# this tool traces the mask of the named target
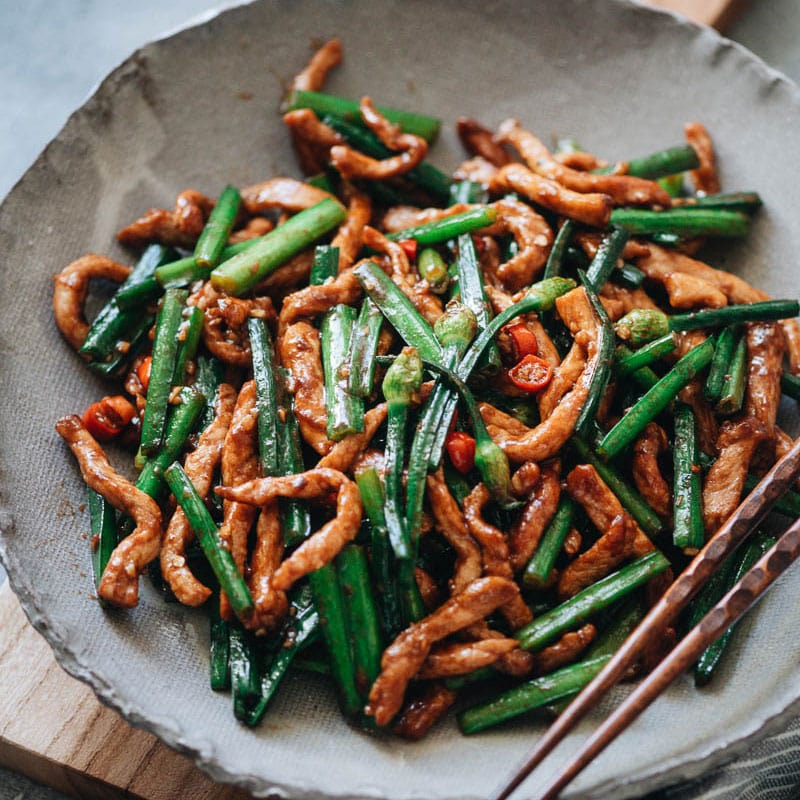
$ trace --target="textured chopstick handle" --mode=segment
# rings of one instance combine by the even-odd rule
[[[674,680],[691,666],[708,646],[718,639],[725,631],[755,605],[766,590],[800,556],[800,520],[799,518],[743,577],[704,617],[586,741],[579,751],[541,796],[541,800],[555,800],[563,788],[567,785],[601,752],[641,714]]]
[[[719,568],[727,556],[738,547],[774,503],[791,485],[800,473],[800,439],[772,468],[667,590],[600,673],[592,680],[553,723],[504,787],[494,796],[493,800],[505,800],[535,768],[624,675],[634,663],[650,640],[671,623],[712,574]]]

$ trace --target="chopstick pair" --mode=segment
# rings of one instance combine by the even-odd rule
[[[506,800],[524,780],[623,676],[654,637],[672,622],[713,573],[719,569],[724,561],[744,540],[782,494],[787,491],[800,474],[800,438],[756,486],[663,595],[604,668],[580,693],[550,727],[512,777],[491,800]],[[798,519],[745,575],[683,639],[586,741],[578,752],[537,800],[555,800],[565,786],[569,783],[664,691],[671,682],[686,670],[713,641],[753,606],[763,593],[800,555],[800,519]]]

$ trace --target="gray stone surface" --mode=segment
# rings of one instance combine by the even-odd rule
[[[172,0],[168,4],[146,0],[133,3],[117,0],[31,0],[24,4],[0,0],[0,30],[4,44],[4,56],[0,63],[0,102],[4,112],[0,119],[0,197],[9,190],[46,143],[58,132],[71,110],[82,103],[99,79],[138,46],[196,15],[225,4],[196,0]],[[731,37],[754,50],[768,62],[796,79],[800,78],[800,6],[799,0],[772,0],[768,2],[751,2],[751,8],[732,29]],[[9,772],[0,770],[0,800],[53,800],[61,795],[37,786]]]
[[[0,98],[4,112],[0,117],[0,196],[4,196],[47,143],[56,134],[72,111],[84,102],[100,79],[142,44],[182,25],[188,20],[210,10],[235,4],[230,0],[171,0],[167,3],[154,0],[31,0],[21,3],[11,0],[0,0],[0,35],[3,41],[3,56],[0,60]]]

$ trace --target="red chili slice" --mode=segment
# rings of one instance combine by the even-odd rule
[[[476,444],[475,439],[467,433],[459,431],[455,431],[448,435],[445,445],[450,459],[456,470],[463,474],[467,473],[474,467]]]
[[[484,254],[487,248],[486,241],[484,237],[476,234],[472,234],[472,238],[476,251],[479,256]]]
[[[529,355],[538,355],[538,341],[534,333],[523,323],[518,323],[504,327],[505,332],[510,336],[514,349],[516,361],[518,361]]]
[[[149,385],[150,375],[152,364],[152,356],[146,356],[139,365],[136,371],[140,384],[145,392],[147,392]]]
[[[97,441],[107,441],[116,437],[126,425],[130,423],[136,414],[136,408],[124,397],[120,395],[105,397],[89,406],[82,416],[83,425]]]
[[[415,260],[417,255],[418,243],[416,239],[405,239],[398,242],[410,260]]]
[[[535,355],[528,355],[508,371],[508,376],[515,386],[525,391],[532,392],[538,392],[545,388],[551,381],[553,374],[552,366],[543,359]]]

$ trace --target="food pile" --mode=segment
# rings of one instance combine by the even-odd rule
[[[172,210],[153,209],[118,232],[117,241],[140,256],[132,269],[105,256],[89,254],[68,265],[55,279],[54,309],[57,326],[93,372],[123,381],[124,390],[56,423],[87,481],[97,597],[106,605],[134,607],[145,572],[170,600],[209,610],[212,689],[230,689],[237,719],[257,725],[290,668],[329,674],[347,718],[417,740],[459,699],[459,727],[469,734],[540,707],[555,711],[598,672],[653,602],[792,441],[775,423],[782,394],[800,398],[800,332],[797,301],[779,300],[696,258],[706,239],[743,237],[761,202],[756,193],[721,194],[711,140],[700,123],[686,125],[687,144],[627,162],[607,162],[567,140],[552,151],[515,119],[492,131],[467,118],[456,126],[469,157],[450,177],[425,160],[438,120],[321,93],[326,74],[342,60],[340,42],[326,43],[293,82],[284,118],[306,180],[278,176],[245,188],[226,187],[216,201],[192,189],[181,192]],[[697,618],[772,540],[761,532],[693,604]],[[82,310],[91,279],[121,284],[91,325]],[[109,440],[133,450],[139,475],[133,484],[114,469],[102,449]],[[677,631],[669,627],[638,669],[650,669],[674,643]],[[717,644],[697,666],[698,682],[709,680],[723,647]],[[777,509],[797,517],[800,495],[788,493]]]

